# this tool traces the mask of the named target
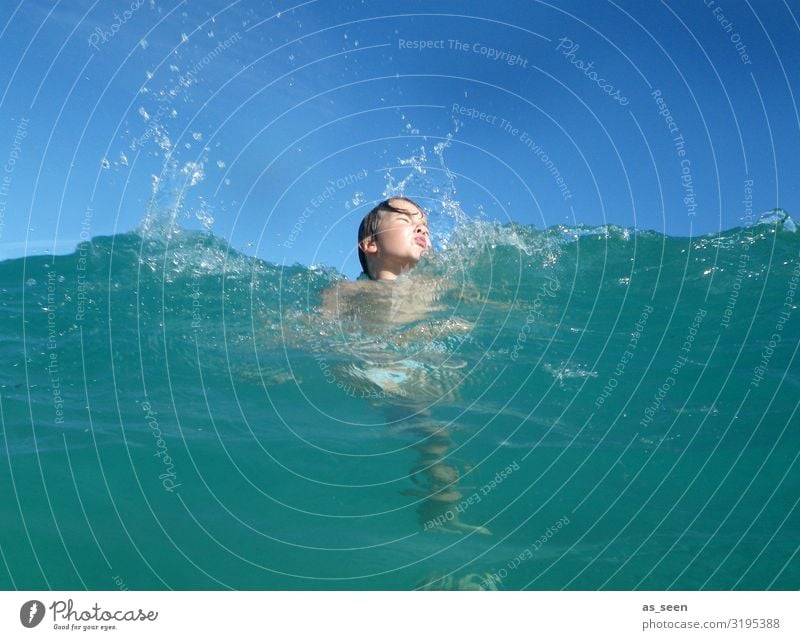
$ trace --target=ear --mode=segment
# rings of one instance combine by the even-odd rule
[[[378,253],[378,247],[375,241],[373,235],[361,241],[358,246],[365,254],[373,256]]]

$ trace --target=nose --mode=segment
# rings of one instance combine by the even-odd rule
[[[427,248],[431,248],[430,233],[427,225],[422,224],[418,224],[415,228],[414,234],[416,238],[420,237],[424,238],[425,246]]]

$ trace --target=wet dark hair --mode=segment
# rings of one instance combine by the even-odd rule
[[[358,234],[358,248],[359,260],[363,271],[370,279],[374,279],[368,268],[367,258],[360,246],[363,241],[378,234],[378,229],[382,214],[386,212],[405,213],[405,211],[398,208],[389,203],[393,201],[401,201],[406,202],[414,206],[422,213],[423,217],[427,217],[424,210],[415,202],[407,197],[399,196],[393,196],[377,204],[363,219],[359,227]]]

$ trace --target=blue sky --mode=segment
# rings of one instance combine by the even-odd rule
[[[25,2],[0,8],[0,119],[0,258],[71,251],[83,235],[107,235],[136,229],[146,214],[156,175],[163,190],[183,193],[178,221],[188,228],[209,228],[236,248],[276,263],[323,263],[356,276],[355,231],[362,215],[387,192],[401,191],[425,204],[444,227],[446,203],[457,203],[468,215],[543,227],[559,224],[613,224],[683,236],[704,234],[742,225],[749,201],[755,214],[777,207],[798,211],[800,119],[794,92],[798,87],[800,2],[740,2],[713,0],[581,2],[332,2],[195,2],[127,0],[119,2]]]

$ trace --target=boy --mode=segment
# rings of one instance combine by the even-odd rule
[[[399,420],[402,429],[415,432],[423,442],[413,445],[420,450],[420,461],[409,474],[417,486],[402,493],[419,498],[417,509],[423,530],[466,532],[488,535],[490,531],[484,527],[462,523],[458,517],[457,507],[463,496],[458,487],[460,474],[457,468],[447,460],[450,441],[446,428],[426,420],[429,413],[426,404],[450,397],[457,385],[446,375],[450,368],[431,365],[421,353],[409,358],[403,351],[383,350],[384,340],[399,347],[408,341],[429,341],[432,330],[426,323],[416,324],[433,310],[440,282],[425,278],[399,278],[418,264],[422,256],[432,248],[427,218],[421,207],[408,198],[397,196],[380,202],[363,218],[358,231],[358,252],[363,272],[358,282],[341,283],[325,295],[323,310],[341,322],[355,321],[358,331],[383,337],[377,341],[357,341],[349,346],[350,352],[361,357],[362,365],[349,367],[343,373],[354,387],[366,385],[366,389],[380,388],[379,397],[392,399],[392,405],[405,406],[410,414]],[[447,321],[450,329],[466,327],[452,318]],[[396,328],[410,324],[407,330],[397,333]]]
[[[425,414],[430,413],[420,400],[425,396],[420,386],[429,392],[437,387],[424,377],[416,381],[412,370],[405,385],[390,384],[399,377],[403,378],[409,361],[394,363],[394,378],[377,377],[377,370],[365,369],[365,376],[386,391],[399,391],[408,386],[413,408],[418,416],[411,415],[400,424],[423,436],[415,446],[422,456],[410,475],[418,487],[405,490],[402,494],[421,498],[416,509],[424,531],[433,530],[492,535],[486,527],[463,523],[458,516],[458,503],[464,497],[458,486],[460,475],[458,469],[448,461],[448,451],[451,445],[447,429],[436,423],[426,424]],[[415,266],[431,246],[427,219],[421,208],[409,198],[397,197],[380,202],[362,221],[358,235],[359,258],[365,277],[374,280],[394,280]],[[394,285],[391,308],[393,319],[409,320],[408,311],[421,317],[434,300],[431,294],[436,288],[434,283],[420,283],[411,281],[406,292]],[[422,304],[415,308],[414,301]]]
[[[342,322],[357,320],[359,329],[372,334],[382,334],[395,328],[424,318],[431,308],[437,285],[426,280],[415,282],[399,277],[408,273],[431,248],[430,235],[427,218],[421,207],[408,198],[397,196],[380,202],[363,218],[358,231],[358,253],[363,272],[356,282],[343,282],[323,294],[323,310],[326,315]],[[378,280],[383,284],[392,286],[376,286]]]

